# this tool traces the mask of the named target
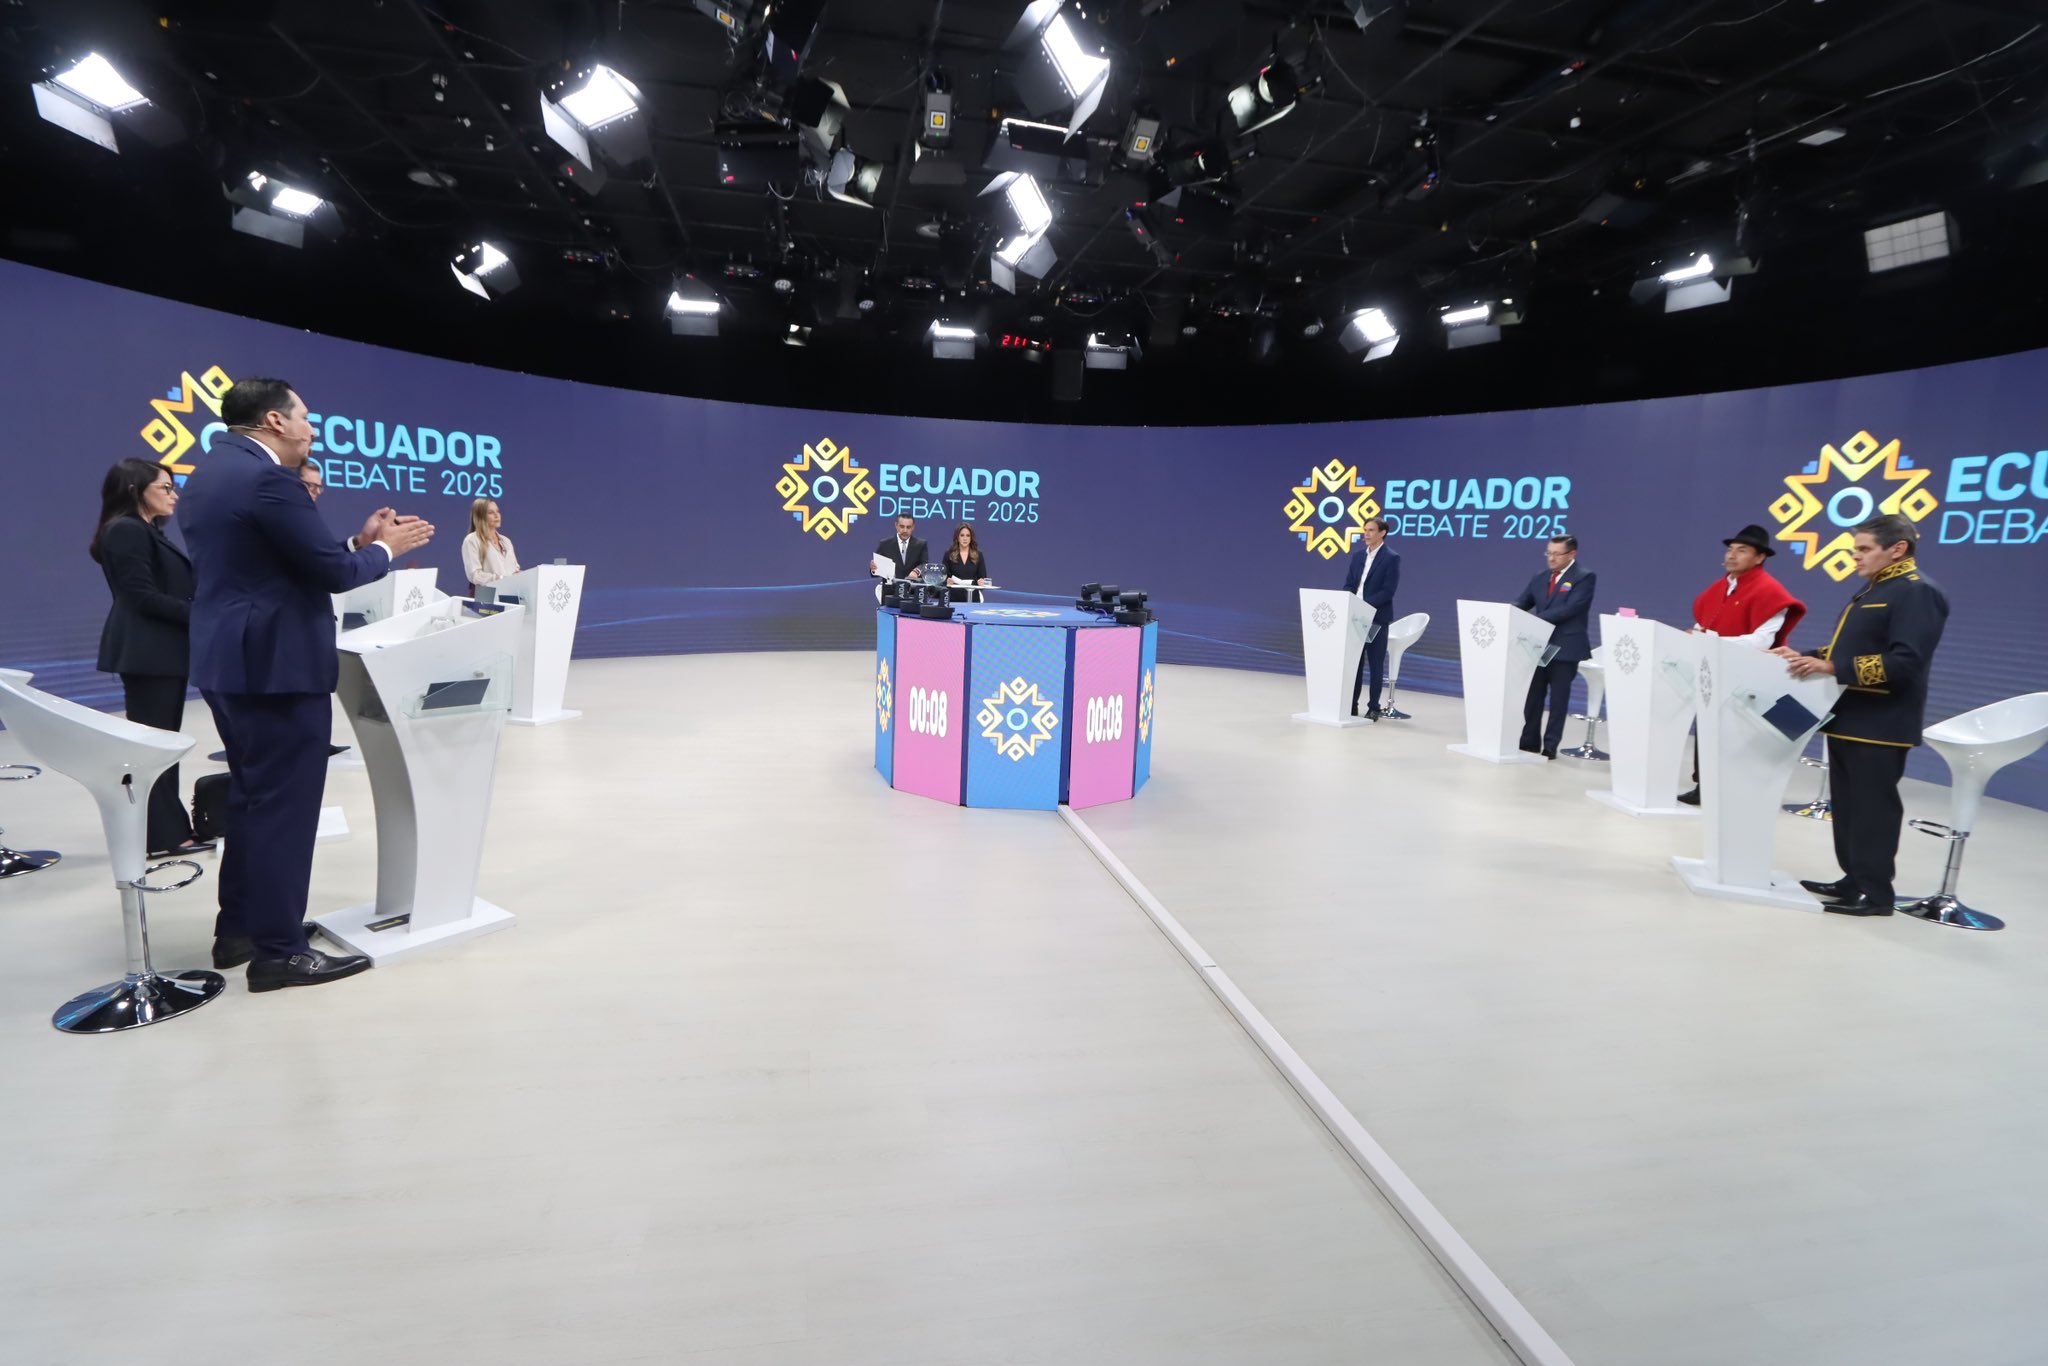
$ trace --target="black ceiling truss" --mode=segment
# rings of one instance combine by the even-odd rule
[[[861,318],[817,312],[823,335],[913,337],[948,296],[1000,327],[1021,318],[1117,316],[1188,354],[1284,318],[1326,321],[1381,294],[1417,318],[1436,303],[1505,279],[1587,318],[1658,255],[1739,233],[1763,268],[1752,294],[1792,296],[1770,276],[1778,253],[1858,286],[1862,227],[1927,206],[1983,206],[1982,253],[2046,216],[2028,157],[2048,164],[2048,20],[2027,0],[1895,0],[1880,7],[1806,0],[1411,0],[1361,32],[1337,0],[1098,0],[1081,30],[1105,41],[1115,64],[1108,98],[1079,135],[1098,147],[1089,184],[1052,184],[1054,266],[1015,298],[989,286],[986,233],[965,288],[905,293]],[[946,225],[984,223],[982,154],[1001,117],[1026,115],[1011,78],[1026,56],[1002,46],[1023,0],[835,0],[823,9],[803,69],[846,90],[846,145],[887,167],[875,208],[838,203],[813,179],[762,191],[716,184],[718,131],[752,63],[685,0],[219,0],[26,0],[0,11],[0,76],[17,87],[101,45],[167,83],[191,145],[96,163],[14,102],[0,126],[11,161],[55,182],[152,184],[153,202],[188,205],[143,227],[187,252],[265,251],[259,268],[308,291],[324,277],[368,290],[380,278],[424,312],[455,248],[489,235],[521,255],[522,293],[500,303],[441,302],[574,329],[627,315],[629,294],[653,314],[673,273],[771,265],[816,283],[855,270],[886,286],[935,278],[944,266]],[[1167,233],[1164,266],[1122,228],[1126,211],[1160,189],[1107,157],[1140,103],[1165,116],[1169,149],[1216,130],[1227,90],[1281,56],[1301,86],[1289,116],[1232,145],[1230,211]],[[641,89],[653,153],[596,189],[569,180],[538,116],[541,86],[592,59],[612,63]],[[302,170],[338,206],[348,234],[287,261],[271,244],[227,243],[217,190],[255,157]],[[924,78],[943,70],[953,85],[959,186],[913,181]],[[17,199],[6,226],[22,242],[109,244],[118,226]],[[794,304],[736,286],[735,330],[768,336]],[[1634,208],[1626,223],[1588,210],[1618,191]],[[2031,338],[2031,307],[2011,306],[2010,336]],[[1344,362],[1326,340],[1314,363],[1327,373]],[[1841,130],[1826,147],[1800,139]]]

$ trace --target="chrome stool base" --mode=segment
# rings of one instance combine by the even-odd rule
[[[1558,750],[1559,757],[1596,761],[1608,761],[1612,756],[1597,748],[1597,715],[1573,714],[1570,719],[1587,721],[1586,737],[1578,747]]]
[[[1390,705],[1382,710],[1381,719],[1396,719],[1401,720],[1412,719],[1411,714],[1396,709]]]
[[[17,850],[0,846],[0,879],[10,878],[38,871],[61,862],[62,855],[54,850]]]
[[[225,977],[213,971],[187,971],[168,976],[152,972],[137,974],[83,993],[65,1004],[52,1016],[52,1024],[60,1031],[78,1034],[103,1034],[144,1027],[194,1010],[219,996],[225,987]]]
[[[1896,913],[1934,923],[1973,930],[1992,931],[2004,929],[2006,924],[1997,917],[1974,910],[1962,904],[1951,894],[1940,893],[1915,901],[1896,903]]]
[[[1784,813],[1813,820],[1828,821],[1832,820],[1832,809],[1830,800],[1823,797],[1808,803],[1787,803],[1782,808]]]

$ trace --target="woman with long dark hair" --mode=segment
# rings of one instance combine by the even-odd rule
[[[179,493],[167,465],[131,457],[114,464],[103,480],[99,518],[90,546],[91,556],[101,567],[114,600],[99,644],[98,669],[121,676],[128,720],[173,732],[182,727],[188,679],[189,621],[195,582],[189,560],[161,529],[176,507]],[[185,854],[214,847],[213,842],[196,839],[181,794],[177,764],[160,775],[149,795],[146,842],[153,856]]]
[[[982,602],[985,596],[980,590],[990,585],[992,581],[973,526],[963,523],[956,528],[952,543],[943,556],[943,566],[950,588],[949,599],[954,602]]]

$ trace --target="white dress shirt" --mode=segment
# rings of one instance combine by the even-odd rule
[[[1362,601],[1364,595],[1366,582],[1369,578],[1370,571],[1379,549],[1383,547],[1384,542],[1379,546],[1366,548],[1366,558],[1362,568],[1358,585],[1355,591]]]

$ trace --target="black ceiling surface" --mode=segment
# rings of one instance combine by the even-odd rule
[[[819,12],[800,76],[835,81],[847,95],[844,146],[887,165],[873,208],[843,203],[796,179],[769,189],[720,186],[717,123],[763,120],[754,51],[684,0],[5,0],[0,6],[1,251],[37,265],[365,341],[562,377],[762,403],[1062,422],[1282,421],[1585,402],[1830,377],[2048,345],[2048,5],[2016,0],[1407,0],[1360,31],[1345,0],[1106,0],[1069,6],[1071,23],[1113,58],[1108,95],[1080,133],[1093,148],[1094,184],[1052,183],[1054,266],[1014,296],[989,286],[990,221],[983,156],[1001,116],[1028,117],[1015,77],[1031,53],[1004,47],[1022,0],[833,0]],[[1278,56],[1301,91],[1291,113],[1225,150],[1234,211],[1185,222],[1113,154],[1134,109],[1158,113],[1170,157],[1218,130],[1229,92]],[[641,90],[653,153],[588,193],[541,130],[540,87],[595,60],[617,68]],[[184,130],[170,145],[105,151],[37,119],[29,86],[92,50],[107,55]],[[334,204],[344,230],[296,250],[230,231],[222,184],[260,166],[288,176]],[[1628,296],[1655,261],[1702,250],[1756,261],[1727,304],[1669,316]],[[1949,260],[1874,277],[1864,269],[1864,228],[1933,210],[1951,214],[1960,246]],[[919,184],[909,170],[933,70],[953,86],[960,185]],[[1441,305],[1506,294],[1527,314],[1493,345],[1447,350],[1435,318]],[[718,287],[729,303],[718,338],[671,337],[660,306],[682,270]],[[1056,401],[1057,358],[1091,334],[1129,331],[1143,350],[1126,371],[1086,370],[1079,400]],[[483,237],[505,247],[521,288],[488,303],[458,290],[447,263],[457,247]],[[1376,303],[1404,329],[1396,354],[1366,365],[1336,342],[1345,312]],[[932,360],[924,331],[942,310],[982,330],[982,353],[968,362]],[[1133,205],[1150,204],[1171,255],[1163,265],[1125,227]],[[777,27],[809,28],[806,0],[790,0]],[[781,345],[793,322],[812,330],[807,347]],[[1004,334],[1052,348],[1004,349]]]

